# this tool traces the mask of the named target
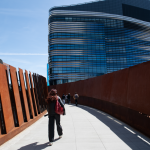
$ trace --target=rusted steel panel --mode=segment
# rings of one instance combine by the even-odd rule
[[[38,87],[39,101],[41,110],[43,113],[43,105],[44,107],[43,98],[43,86],[42,88],[43,84],[42,86],[42,81],[40,77],[37,75],[38,81]]]
[[[123,106],[120,106],[119,115],[120,115],[120,119],[125,122],[127,122],[128,118],[128,108]]]
[[[19,68],[19,74],[21,87],[22,91],[23,97],[25,108],[25,109],[27,120],[28,122],[30,120],[30,116],[29,111],[27,99],[25,85],[25,83],[23,75],[23,70]]]
[[[31,88],[33,96],[33,97],[32,101],[33,100],[35,104],[36,113],[38,114],[38,112],[37,107],[38,107],[36,103],[36,100],[34,91],[32,78],[31,72],[29,73],[30,79]]]
[[[127,93],[128,83],[128,79],[129,69],[125,69],[123,70],[117,71],[111,74],[113,74],[113,81],[111,93],[110,98],[110,102],[120,105],[127,107]]]
[[[128,106],[129,108],[146,114],[150,115],[150,68],[150,60],[149,62],[143,63],[129,68],[129,72],[128,87],[128,94],[127,98]]]
[[[68,94],[67,89],[67,83],[65,83],[63,89],[64,94],[67,95]]]
[[[72,83],[70,83],[70,92],[68,92],[72,95],[70,96],[73,96],[75,91],[74,90],[74,82]]]
[[[7,67],[1,64],[0,65],[0,90],[1,102],[3,110],[4,119],[5,123],[6,133],[9,133],[14,127],[14,122],[13,117],[11,104],[9,92],[8,83],[8,79],[6,75],[6,73]]]
[[[43,88],[43,95],[44,107],[47,107],[46,104],[45,98],[46,100],[48,93],[47,85],[47,82],[45,77],[41,76],[42,80]]]
[[[36,99],[37,108],[38,110],[38,114],[40,114],[40,110],[39,101],[38,91],[37,88],[38,88],[36,76],[35,74],[31,75],[33,76],[34,87],[34,91]]]
[[[87,95],[88,97],[92,97],[95,98],[94,92],[96,88],[97,84],[95,82],[95,78],[92,78],[88,81],[88,85],[87,86],[89,87],[87,91]]]
[[[18,86],[17,76],[16,72],[16,68],[12,67],[11,65],[10,67],[10,71],[11,79],[13,90],[15,101],[16,108],[18,119],[19,126],[21,126],[24,122],[22,109],[20,97]]]
[[[83,92],[82,96],[86,96],[87,90],[86,91],[87,82],[86,84],[87,80],[82,80],[81,85],[82,83],[83,88]]]
[[[94,79],[93,83],[94,82],[93,84],[95,85],[93,89],[93,97],[97,99],[100,99],[101,98],[100,87],[102,83],[102,76],[101,76],[94,78]]]
[[[78,82],[74,82],[74,86],[73,87],[72,86],[73,90],[72,94],[74,95],[76,91],[77,94],[79,91],[78,90],[78,86],[80,86],[76,83]]]
[[[48,94],[48,90],[46,78],[44,76],[43,78],[44,90],[45,98],[46,98]]]
[[[102,76],[101,77],[101,83],[99,87],[99,89],[100,99],[106,101],[110,101],[110,96],[112,88],[113,77],[113,73],[109,73],[111,74],[106,74]]]
[[[69,85],[71,84],[67,83],[66,84],[66,94],[70,93],[69,90],[70,92]]]
[[[58,85],[57,85],[55,89],[57,89],[57,92],[60,97],[62,97],[63,94],[65,94],[65,92],[64,88],[65,84],[61,85],[62,84]]]
[[[61,85],[60,85],[53,86],[53,89],[57,89],[57,94],[61,97],[62,97],[63,91],[61,87]]]
[[[40,112],[43,112],[43,105],[41,91],[42,93],[41,88],[41,82],[38,75],[35,74],[36,82],[37,87],[36,85],[36,87],[38,98],[40,110]]]
[[[48,90],[47,86],[46,79],[45,77],[39,75],[33,74],[34,86],[34,91],[36,99],[36,102],[38,106],[38,113],[43,112],[47,106],[45,100],[46,99],[48,94]],[[50,88],[52,88],[51,86]]]
[[[28,74],[28,73],[25,69],[25,75],[26,79],[27,89],[29,95],[29,99],[31,107],[31,111],[33,118],[35,117],[33,105],[32,100],[30,88]]]
[[[72,93],[74,96],[75,92],[79,94],[79,88],[80,84],[79,86],[79,81],[75,82],[74,81],[73,93]]]
[[[43,76],[39,76],[40,86],[41,98],[43,111],[46,107],[45,98],[46,100],[45,88],[46,80]]]
[[[90,97],[91,91],[91,83],[90,85],[91,82],[90,81],[92,80],[88,79],[87,80],[86,79],[84,83],[85,85],[84,93],[85,95],[83,96]],[[92,96],[91,95],[91,97],[92,97]]]
[[[83,81],[78,81],[77,84],[78,89],[77,92],[81,98],[82,94],[83,96],[83,91],[82,93],[84,86]],[[72,94],[74,94],[73,92]]]
[[[52,89],[56,89],[57,86],[55,85],[51,85],[53,86],[49,86],[48,92]]]

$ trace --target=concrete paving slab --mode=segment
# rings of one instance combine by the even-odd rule
[[[56,124],[55,127],[55,141],[52,146],[48,146],[48,117],[43,117],[31,126],[1,146],[0,145],[0,150],[150,150],[150,138],[146,136],[119,120],[102,111],[85,106],[80,105],[77,107],[73,105],[69,105],[65,104],[67,116],[61,116],[61,122],[63,129],[63,136],[60,140],[56,130]]]

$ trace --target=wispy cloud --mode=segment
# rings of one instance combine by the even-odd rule
[[[37,67],[40,68],[38,67],[45,68],[48,66],[44,65],[38,65],[35,67]]]
[[[22,9],[14,9],[0,8],[0,14],[9,15],[22,16],[23,15],[27,16],[28,15],[32,16],[32,15],[36,16],[37,12],[40,11],[41,13],[45,13],[44,12],[43,10],[36,10]]]
[[[48,56],[48,54],[44,53],[0,53],[0,55],[23,55],[21,56],[28,55],[35,55],[42,56],[43,55]]]
[[[8,63],[14,62],[24,64],[31,64],[31,62],[25,60],[19,59],[6,58],[2,60],[5,62],[9,62]]]

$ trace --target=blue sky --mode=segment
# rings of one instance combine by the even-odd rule
[[[16,67],[16,69],[20,68],[24,70],[30,71],[33,73],[37,73],[46,77],[47,76],[47,72],[46,67],[47,69],[48,55],[48,11],[51,7],[55,6],[68,5],[87,2],[92,1],[90,0],[0,0],[0,59],[1,59],[6,63],[11,65],[12,66]]]

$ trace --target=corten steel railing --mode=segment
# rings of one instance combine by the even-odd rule
[[[0,64],[0,145],[2,144],[17,134],[30,125],[36,121],[43,115],[46,113],[46,107],[45,98],[47,97],[48,89],[47,91],[46,79],[45,77],[34,74],[32,75],[25,70],[24,74],[23,71],[20,67],[18,72],[15,70],[17,69],[12,66],[5,64]]]
[[[65,94],[71,93],[71,96],[76,92],[80,95],[78,102],[83,105],[89,106],[106,112],[127,123],[142,132],[150,137],[150,81],[150,61],[129,68],[118,71],[112,73],[97,77],[89,79],[76,82],[59,85],[52,86],[48,87],[48,91],[53,88],[57,89],[59,96],[62,96],[63,92]],[[71,101],[74,102],[72,98]]]

